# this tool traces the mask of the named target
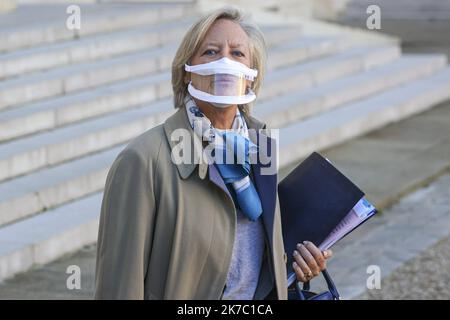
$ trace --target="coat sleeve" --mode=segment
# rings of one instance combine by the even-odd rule
[[[155,199],[153,187],[153,173],[148,159],[136,150],[126,149],[117,156],[108,173],[105,185],[101,208],[98,237],[95,282],[95,299],[144,299],[144,283],[150,254],[155,211]]]

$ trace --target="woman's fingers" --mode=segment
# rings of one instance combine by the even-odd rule
[[[297,249],[303,258],[306,262],[308,266],[311,270],[314,276],[320,275],[319,274],[321,270],[318,265],[315,259],[306,246],[302,244],[297,244]]]
[[[311,278],[320,274],[320,272],[326,268],[326,260],[332,256],[332,251],[330,250],[320,251],[312,242],[306,241],[302,244],[297,244],[297,250],[294,250],[294,258],[293,267],[296,274],[298,280],[304,282],[311,280]]]
[[[306,281],[307,281],[313,276],[313,272],[312,271],[307,264],[303,258],[297,250],[294,250],[294,259],[296,263],[299,267],[303,274]]]
[[[294,269],[296,273],[298,281],[306,282],[312,279],[314,275],[312,271],[307,264],[303,258],[297,250],[294,250]]]
[[[314,258],[316,263],[320,269],[320,270],[324,270],[326,266],[326,262],[323,254],[312,242],[306,241],[304,243],[305,246]]]
[[[296,274],[296,277],[298,281],[305,282],[307,281],[303,272],[296,262],[294,260],[293,264],[293,268]]]

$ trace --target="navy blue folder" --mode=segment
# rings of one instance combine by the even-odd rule
[[[306,240],[314,243],[318,247],[365,194],[326,159],[315,151],[302,162],[278,184],[278,189],[284,244],[287,255],[287,269],[288,277],[292,272],[293,252],[296,248],[296,244]]]

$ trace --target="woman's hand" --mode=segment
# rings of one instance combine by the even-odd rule
[[[306,282],[310,280],[314,277],[320,274],[320,272],[326,268],[326,260],[332,256],[332,250],[326,250],[322,252],[311,242],[307,241],[304,241],[303,244],[299,243],[296,250],[295,249],[293,255],[294,257],[293,268],[296,274],[297,281]]]

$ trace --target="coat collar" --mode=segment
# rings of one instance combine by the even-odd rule
[[[171,152],[175,152],[174,149],[176,145],[181,142],[176,140],[172,140],[172,135],[176,129],[184,129],[189,130],[193,132],[191,127],[184,107],[181,107],[172,115],[167,119],[163,125],[167,141],[168,141],[171,151]],[[197,165],[194,161],[190,161],[187,163],[182,162],[176,165],[180,175],[183,179],[187,179],[195,169]],[[191,143],[193,143],[192,138],[196,138],[194,134],[190,134],[191,139]]]
[[[191,146],[194,147],[194,139],[199,139],[193,132],[187,115],[184,107],[180,107],[177,111],[166,120],[163,126],[164,126],[165,135],[170,147],[172,153],[174,147],[180,142],[176,140],[174,142],[171,138],[174,131],[178,129],[186,129],[190,131]],[[193,161],[189,161],[188,163],[180,163],[176,165],[180,175],[183,179],[187,179],[195,170],[198,164]],[[257,130],[266,128],[266,124],[249,115],[244,111],[240,108],[241,113],[245,120],[249,129]],[[249,138],[253,143],[257,144],[258,137],[251,133],[255,131],[251,130]],[[195,152],[197,150],[194,148],[190,148]],[[194,159],[195,153],[192,156],[192,160]]]

